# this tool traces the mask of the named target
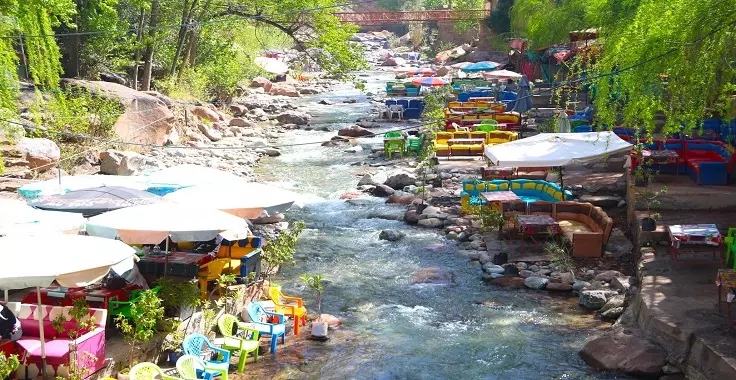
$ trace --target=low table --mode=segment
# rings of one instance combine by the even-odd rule
[[[734,291],[736,291],[736,270],[730,269],[719,269],[717,274],[716,283],[718,287],[718,303],[719,311],[721,310],[722,298],[725,288],[727,308],[727,319],[729,330],[732,326],[731,309],[731,304],[735,297]]]
[[[694,224],[690,225],[669,225],[667,228],[670,238],[670,253],[674,263],[676,270],[679,264],[683,263],[688,264],[711,264],[715,262],[716,258],[716,249],[721,253],[721,263],[723,260],[723,254],[720,248],[723,239],[715,224]],[[682,245],[692,245],[711,246],[712,250],[713,260],[688,260],[686,261],[680,260],[680,255],[686,251],[681,249]],[[686,252],[695,254],[695,250],[691,249]]]
[[[163,275],[178,276],[193,278],[198,276],[199,270],[199,266],[213,260],[213,256],[208,254],[181,252],[172,252],[167,256],[153,256],[149,255],[141,258],[138,264],[139,269],[142,274],[146,275],[165,276]]]
[[[650,163],[657,164],[670,164],[677,163],[679,159],[679,155],[676,151],[672,150],[643,150],[642,155],[645,161]],[[676,175],[679,175],[679,165],[676,165]]]
[[[562,232],[558,224],[551,216],[542,214],[536,215],[517,215],[517,221],[519,226],[520,238],[520,253],[523,254],[524,250],[524,236],[528,236],[536,245],[537,243],[534,237],[536,235],[546,235],[555,237],[560,236]]]
[[[484,192],[480,194],[486,201],[491,208],[497,211],[503,211],[502,204],[503,202],[516,201],[521,199],[516,194],[511,191],[495,191],[491,192]]]

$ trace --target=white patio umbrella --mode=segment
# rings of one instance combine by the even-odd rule
[[[270,216],[279,213],[284,213],[297,201],[299,196],[293,192],[264,184],[243,182],[229,186],[205,185],[200,185],[182,189],[166,195],[165,198],[178,203],[188,205],[197,205],[217,209],[247,219],[256,219],[264,212]]]
[[[140,181],[147,183],[147,191],[160,195],[164,195],[175,190],[196,185],[246,183],[245,179],[231,173],[208,167],[190,164],[185,164],[168,168],[139,177]]]
[[[279,60],[274,58],[264,57],[258,57],[254,59],[254,63],[266,71],[275,74],[285,74],[289,70],[287,65],[283,62]]]
[[[218,233],[225,230],[246,228],[247,224],[244,219],[229,214],[215,209],[203,207],[195,204],[187,205],[169,202],[164,203],[136,206],[115,210],[90,218],[86,227],[88,235],[110,238],[117,238],[129,244],[159,244],[170,236],[172,241],[206,241],[214,239]]]
[[[30,207],[25,202],[21,201],[5,199],[0,199],[0,236],[20,234],[43,234],[51,232],[64,233],[77,233],[84,224],[84,219],[82,215],[63,212],[41,210]]]
[[[507,70],[494,70],[496,71],[485,72],[482,74],[485,78],[508,79],[520,79],[522,76],[522,74]]]
[[[35,241],[42,243],[43,247],[34,251],[32,256],[25,259],[14,255],[27,251],[31,237],[27,236],[0,237],[0,253],[6,256],[3,265],[0,265],[0,289],[13,289],[36,288],[38,308],[41,308],[40,287],[50,286],[53,280],[66,287],[81,287],[100,281],[113,267],[124,266],[132,267],[136,250],[121,241],[78,235],[49,234]],[[43,376],[46,377],[46,356],[42,313],[37,313],[39,325],[39,334]]]

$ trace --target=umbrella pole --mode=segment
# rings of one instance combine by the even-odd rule
[[[564,190],[563,173],[563,167],[561,166],[557,167],[559,168],[560,186],[563,192],[563,201],[564,199]]]
[[[46,364],[45,341],[43,323],[43,317],[41,312],[42,306],[41,300],[40,287],[38,286],[36,287],[37,299],[37,307],[36,314],[39,325],[40,351],[41,349],[41,368],[43,379],[47,379]]]
[[[164,277],[166,277],[168,273],[169,250],[169,238],[167,235],[165,242],[165,266]]]

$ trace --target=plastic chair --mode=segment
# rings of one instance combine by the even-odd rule
[[[229,314],[223,314],[218,321],[218,327],[224,338],[223,348],[232,352],[237,352],[239,356],[238,371],[243,373],[246,362],[248,352],[254,352],[254,361],[258,360],[259,336],[259,332],[248,324],[238,321],[237,317]],[[234,326],[239,330],[246,331],[246,337],[240,337],[235,335]]]
[[[202,355],[202,349],[204,345],[210,350],[217,353],[223,357],[219,360],[207,360],[205,363],[205,368],[218,371],[222,370],[224,373],[223,380],[227,380],[227,373],[229,370],[230,352],[227,350],[213,346],[207,337],[201,334],[193,334],[186,337],[182,344],[182,350],[185,355],[192,355],[200,358]]]
[[[497,129],[497,123],[495,124],[487,124],[483,123],[485,124],[478,125],[475,130],[477,131],[484,132],[489,132],[496,131]]]
[[[389,112],[390,116],[389,119],[393,119],[394,114],[398,115],[398,119],[403,119],[403,115],[404,107],[401,105],[395,104],[397,105],[390,105],[389,108]]]
[[[132,305],[136,303],[140,300],[141,295],[144,290],[135,290],[131,292],[130,297],[128,301],[109,301],[109,314],[110,318],[120,315],[122,315],[127,318],[133,318],[132,311]],[[157,294],[159,293],[162,287],[158,286],[151,289]]]
[[[278,336],[280,336],[282,340],[282,344],[285,343],[285,332],[284,315],[279,313],[271,312],[266,311],[259,302],[252,302],[245,306],[245,311],[249,317],[254,328],[262,335],[271,335],[271,354],[276,352]],[[262,317],[267,317],[269,316],[276,317],[278,321],[277,323],[262,322]]]
[[[384,151],[386,159],[390,159],[393,153],[399,153],[399,156],[402,157],[404,156],[405,146],[405,140],[385,140],[384,143]]]
[[[730,267],[736,270],[736,244],[734,244],[736,241],[736,228],[733,227],[728,229],[727,235],[724,239],[724,254],[726,267]],[[730,261],[733,260],[733,263]]]
[[[424,140],[424,135],[420,135],[420,136],[413,137],[415,136],[410,136],[407,140],[407,149],[406,149],[408,154],[414,153],[418,156],[421,153]]]
[[[204,361],[199,357],[192,355],[184,355],[178,359],[176,363],[176,369],[180,376],[185,379],[204,379],[211,380],[220,375],[222,380],[227,380],[227,370],[221,369],[208,369]]]
[[[148,362],[144,362],[136,365],[130,370],[129,377],[130,380],[153,380],[157,379],[157,375],[160,379],[169,380],[180,380],[182,379],[172,376],[165,375],[160,367],[153,363]]]
[[[460,131],[464,132],[468,132],[470,131],[469,127],[466,127],[460,126],[456,123],[452,123],[451,126],[453,130],[454,128],[454,132],[460,132]]]
[[[207,300],[208,282],[219,279],[220,275],[227,272],[229,270],[233,271],[231,259],[227,258],[223,258],[219,259],[215,259],[200,266],[198,277],[202,301]],[[217,286],[218,296],[221,296],[221,288]]]
[[[269,287],[269,296],[276,306],[275,312],[281,313],[294,319],[294,335],[299,335],[300,327],[306,325],[307,310],[303,305],[303,299],[296,297],[285,296],[278,287]]]

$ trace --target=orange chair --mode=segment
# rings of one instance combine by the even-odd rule
[[[303,299],[296,297],[290,297],[283,294],[279,288],[275,287],[269,287],[269,296],[276,306],[275,312],[290,317],[294,319],[294,335],[299,335],[300,331],[300,326],[305,326],[307,313],[306,309],[303,305]]]

